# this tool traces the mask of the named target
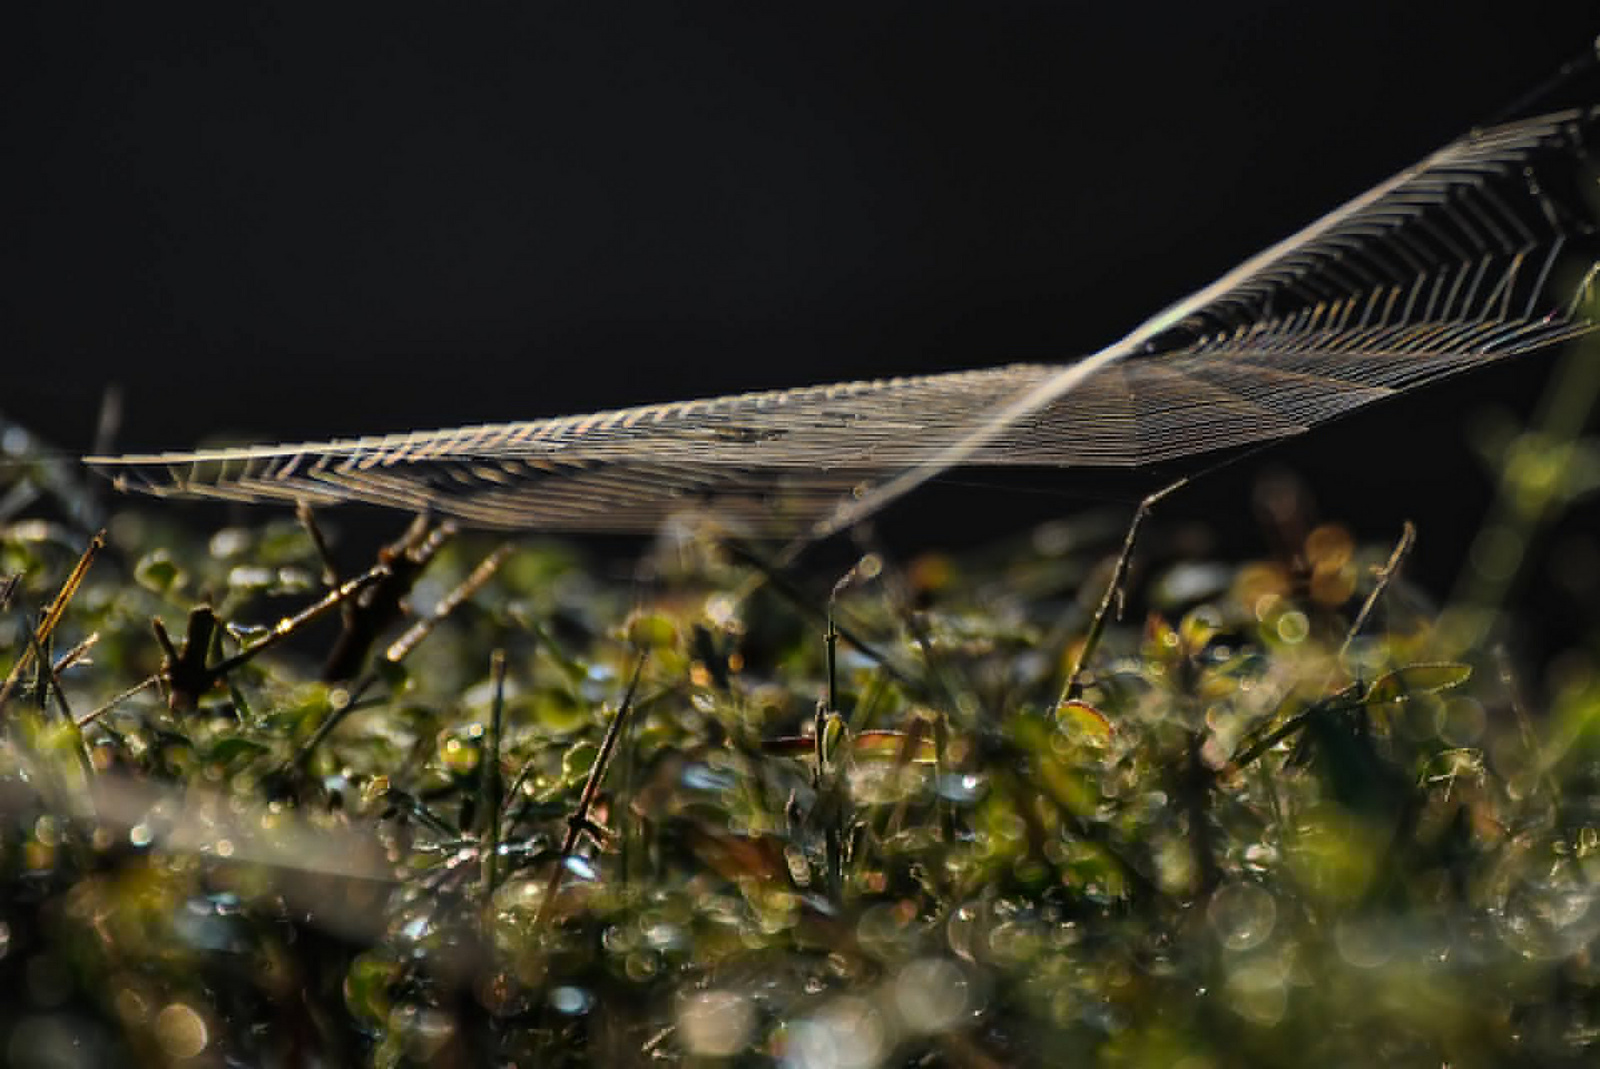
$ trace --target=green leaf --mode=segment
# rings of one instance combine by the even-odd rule
[[[1186,614],[1179,624],[1178,633],[1182,648],[1189,654],[1199,653],[1215,636],[1219,630],[1215,610],[1203,606]]]
[[[677,626],[673,619],[664,613],[641,612],[634,615],[627,623],[625,629],[628,641],[639,649],[664,649],[676,647],[679,642],[679,634]]]
[[[229,765],[237,761],[248,759],[267,752],[269,748],[263,744],[250,739],[238,736],[229,736],[216,741],[205,751],[205,761],[213,764]]]
[[[1031,756],[1033,767],[1032,785],[1040,789],[1067,811],[1078,817],[1089,817],[1100,803],[1098,790],[1091,780],[1058,758],[1051,744],[1051,736],[1044,721],[1036,717],[1018,716],[1011,721],[1011,734],[1014,741]]]
[[[857,733],[851,740],[851,751],[857,758],[899,761],[903,759],[910,763],[928,765],[936,763],[935,741],[925,732],[907,732],[891,730],[870,730]]]
[[[296,520],[282,519],[267,522],[260,530],[259,538],[254,557],[256,563],[269,566],[304,563],[317,560],[315,545],[306,529]]]
[[[357,956],[346,973],[343,987],[346,1006],[355,1018],[370,1027],[380,1028],[387,1024],[392,1006],[392,989],[404,975],[402,967],[382,951],[368,951]]]
[[[570,747],[562,757],[562,774],[564,779],[575,782],[587,776],[598,756],[598,748],[594,743],[583,742]]]
[[[1057,722],[1062,731],[1075,739],[1102,746],[1110,742],[1115,733],[1115,728],[1111,721],[1098,709],[1086,702],[1074,699],[1062,702],[1056,709]]]
[[[438,746],[438,753],[441,764],[450,774],[459,777],[474,773],[479,765],[482,751],[483,725],[475,722],[449,729],[441,733]]]
[[[845,725],[843,719],[836,714],[831,713],[825,718],[823,730],[822,751],[825,762],[832,762],[840,742],[845,733]]]
[[[141,586],[158,594],[167,595],[181,588],[187,581],[187,574],[172,560],[166,549],[157,549],[141,558],[135,566],[135,579]]]
[[[1152,614],[1147,620],[1140,653],[1145,659],[1155,664],[1168,665],[1181,657],[1182,639],[1179,633],[1161,616]]]
[[[1381,676],[1371,686],[1363,699],[1366,704],[1378,704],[1394,702],[1419,695],[1436,693],[1461,685],[1471,676],[1471,666],[1453,662],[1415,664],[1396,669]]]

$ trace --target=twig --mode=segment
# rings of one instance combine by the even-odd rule
[[[445,619],[487,582],[513,549],[508,543],[498,548],[487,558],[460,584],[440,601],[429,615],[415,624],[386,650],[382,658],[385,664],[398,665]],[[304,763],[315,749],[357,705],[360,700],[381,677],[377,668],[370,668],[348,689],[346,699],[336,705],[305,744],[279,770],[285,772]],[[380,562],[372,571],[386,566]]]
[[[639,716],[634,714],[619,738],[620,754],[616,761],[619,766],[619,796],[630,800],[630,806],[636,797],[636,771]],[[629,867],[633,854],[631,847],[636,831],[637,823],[631,820],[620,820],[617,832],[617,870],[619,887],[626,893],[629,880]]]
[[[1226,767],[1229,775],[1238,772],[1290,735],[1304,726],[1313,716],[1325,711],[1346,711],[1359,706],[1359,691],[1355,686],[1351,686],[1314,704],[1287,720],[1244,751],[1231,758]]]
[[[41,710],[46,706],[51,695],[55,696],[60,713],[65,720],[72,721],[73,717],[68,701],[58,679],[50,665],[50,659],[37,632],[29,629],[27,635],[34,661],[37,665],[36,686],[41,690],[38,699]]]
[[[814,783],[820,799],[823,785],[830,773],[827,735],[830,719],[838,716],[837,671],[837,648],[839,635],[835,624],[833,599],[830,599],[825,645],[827,676],[826,699],[817,707],[814,731],[815,754]],[[817,814],[824,823],[824,840],[829,898],[838,902],[843,889],[843,872],[842,805],[832,805]]]
[[[820,701],[816,708],[813,734],[814,756],[813,783],[817,799],[812,812],[813,817],[822,826],[828,895],[831,901],[838,902],[842,891],[843,871],[843,839],[840,827],[843,817],[841,781],[833,773],[828,761],[827,736],[831,718],[826,701]]]
[[[837,711],[837,648],[839,636],[834,616],[834,599],[830,597],[824,636],[826,673],[826,689],[824,699],[818,703],[814,713],[812,741],[813,753],[812,786],[820,791],[827,771],[828,757],[826,738],[829,715]]]
[[[213,638],[219,629],[218,618],[210,605],[202,604],[192,609],[188,617],[186,633],[181,648],[174,643],[160,618],[151,620],[152,632],[164,652],[160,676],[167,687],[168,707],[174,711],[185,711],[197,707],[201,697],[211,690],[221,676],[214,673],[208,664]]]
[[[148,677],[139,683],[121,692],[78,720],[77,725],[80,729],[88,726],[123,702],[160,683],[162,677],[158,674]]]
[[[296,517],[311,539],[315,550],[322,564],[322,578],[324,585],[330,588],[338,586],[340,582],[336,565],[324,534],[309,503],[304,500],[296,501],[295,510]]]
[[[193,708],[205,694],[230,673],[284,640],[382,577],[387,565],[380,563],[362,575],[345,583],[296,615],[283,618],[260,640],[213,664],[207,664],[213,642],[221,634],[222,626],[210,605],[200,605],[190,612],[185,639],[181,648],[174,643],[160,619],[152,620],[153,631],[165,654],[159,678],[169,687],[168,704],[175,711]]]
[[[403,810],[406,816],[416,821],[440,838],[442,842],[465,844],[459,841],[459,828],[453,825],[437,814],[419,799],[401,790],[390,788],[384,796],[386,803],[395,811]]]
[[[104,529],[95,534],[44,614],[33,633],[36,643],[24,648],[3,684],[0,684],[0,709],[4,708],[21,677],[35,656],[35,648],[42,649],[45,642],[58,624],[98,553],[105,546],[106,536]],[[7,595],[15,587],[12,583],[7,589]]]
[[[63,716],[69,720],[73,717],[61,683],[61,674],[84,657],[99,640],[99,633],[95,632],[56,660],[49,672],[39,672],[40,683],[48,690],[53,689]],[[36,634],[31,629],[28,634],[31,649],[38,664],[45,664],[44,654]],[[80,726],[91,718],[77,722]],[[145,686],[152,681],[147,679]]]
[[[837,685],[837,649],[839,637],[835,619],[834,606],[830,603],[828,614],[827,629],[824,636],[827,677],[827,706],[829,711],[837,713],[839,709]]]
[[[375,674],[364,678],[350,691],[331,691],[329,712],[307,740],[294,754],[277,769],[279,775],[285,775],[304,765],[318,746],[329,736],[356,707],[364,693],[377,679]]]
[[[213,666],[209,671],[217,678],[224,676],[266,650],[280,643],[303,627],[381,579],[387,573],[388,565],[380,563],[357,577],[342,584],[315,603],[294,616],[281,619],[265,637]]]
[[[1085,689],[1083,678],[1089,660],[1099,645],[1114,605],[1118,606],[1118,613],[1124,594],[1124,588],[1138,534],[1144,521],[1158,503],[1187,484],[1189,480],[1185,478],[1176,481],[1144,498],[1136,510],[1127,530],[1123,544],[1111,576],[1057,704],[1078,700]]]
[[[20,585],[22,578],[22,573],[15,573],[0,581],[0,612],[10,607],[11,601]]]
[[[431,529],[426,514],[417,517],[399,539],[379,550],[378,559],[384,570],[380,579],[342,608],[342,629],[322,669],[322,679],[329,681],[347,680],[357,676],[379,635],[404,614],[404,601],[423,572],[455,533],[456,527],[448,522]]]
[[[653,1056],[670,1039],[677,1033],[677,1025],[669,1025],[659,1031],[646,1041],[641,1048],[641,1053]]]
[[[53,671],[58,678],[61,674],[84,658],[100,640],[100,632],[92,632],[84,639],[57,659],[53,667]]]
[[[634,671],[623,700],[608,728],[580,795],[577,805],[567,821],[568,829],[534,922],[535,930],[546,927],[570,859],[584,832],[594,832],[595,827],[588,814],[595,801],[612,753],[627,721],[635,699],[649,652],[647,647],[639,652]]]
[[[1364,627],[1380,599],[1397,576],[1405,560],[1415,545],[1416,531],[1414,524],[1408,520],[1404,522],[1402,533],[1385,565],[1377,572],[1376,583],[1360,609],[1337,653],[1336,663],[1343,663],[1349,649]]]
[[[442,622],[485,586],[515,548],[511,543],[503,543],[487,556],[459,585],[437,603],[431,612],[414,623],[385,650],[384,658],[393,664],[402,660]]]
[[[538,763],[537,758],[532,758],[525,762],[504,793],[500,818],[503,822],[509,818],[516,801],[527,782],[536,771]]]
[[[1377,580],[1348,631],[1335,657],[1335,663],[1322,687],[1325,694],[1337,679],[1339,665],[1343,663],[1349,649],[1365,626],[1379,601],[1400,571],[1406,558],[1415,545],[1416,531],[1411,521],[1405,521],[1402,533],[1385,565],[1377,573]],[[1247,766],[1278,743],[1304,726],[1311,716],[1323,710],[1336,708],[1338,702],[1355,696],[1357,692],[1354,686],[1326,697],[1273,729],[1265,736],[1229,760],[1225,770],[1230,775]],[[1276,713],[1265,722],[1270,724]]]

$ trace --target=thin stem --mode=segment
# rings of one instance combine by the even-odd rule
[[[815,605],[778,571],[776,566],[763,558],[760,554],[736,541],[730,540],[725,543],[734,555],[760,572],[774,591],[803,615],[815,621],[826,622],[828,614]],[[835,626],[840,637],[896,680],[916,693],[924,694],[926,689],[913,674],[900,667],[849,628],[836,622]]]
[[[439,601],[431,613],[411,625],[404,634],[386,649],[384,656],[389,662],[400,662],[445,619],[486,585],[514,549],[513,544],[507,543],[499,546],[490,554],[455,588]]]
[[[59,712],[64,719],[72,723],[75,719],[64,691],[51,665],[50,659],[37,632],[30,629],[27,635],[37,668],[36,685],[43,691],[39,696],[41,710],[46,706],[51,695],[55,697]]]
[[[1127,530],[1124,541],[1108,584],[1091,622],[1089,629],[1058,701],[1058,705],[1080,699],[1084,689],[1084,676],[1089,660],[1099,645],[1114,605],[1120,606],[1138,534],[1144,521],[1158,503],[1187,484],[1189,480],[1185,478],[1176,481],[1144,498],[1136,510]]]
[[[78,720],[77,724],[80,729],[88,726],[123,702],[159,684],[161,676],[153,675],[121,692]]]
[[[839,635],[836,625],[833,607],[830,603],[825,636],[825,644],[827,675],[827,707],[832,712],[839,712],[837,681],[837,650]]]
[[[295,512],[296,518],[311,539],[323,569],[321,578],[325,586],[332,588],[339,585],[338,571],[328,543],[309,503],[303,500],[296,501]]]
[[[220,678],[251,660],[260,653],[280,643],[303,627],[338,606],[387,574],[389,568],[387,564],[380,563],[361,575],[341,585],[310,606],[293,616],[281,619],[265,637],[214,665],[209,670],[214,677]]]
[[[827,673],[827,698],[817,711],[814,736],[816,749],[815,781],[821,799],[823,785],[832,771],[829,767],[828,730],[831,718],[838,716],[837,670],[838,631],[835,625],[833,606],[831,599],[828,614],[828,628],[825,634]],[[829,896],[836,902],[841,898],[843,887],[843,840],[841,826],[843,814],[843,804],[833,804],[819,814],[824,822],[824,839]],[[838,800],[840,791],[828,791]]]
[[[1304,726],[1312,716],[1323,711],[1346,711],[1360,706],[1357,689],[1353,686],[1315,704],[1286,721],[1267,735],[1230,760],[1227,767],[1230,773],[1237,772],[1257,759],[1287,737]]]
[[[36,641],[24,649],[0,688],[0,709],[4,708],[21,677],[32,661],[37,649],[41,649],[61,619],[98,553],[105,546],[106,534],[103,529],[93,537],[32,633]]]
[[[568,829],[534,923],[536,930],[547,924],[567,868],[567,864],[583,833],[593,827],[589,813],[597,796],[612,754],[632,709],[649,653],[648,648],[639,652],[633,674],[621,705],[609,725],[573,812],[568,818]]]
[[[1408,520],[1404,522],[1402,533],[1385,565],[1378,571],[1375,585],[1364,602],[1338,651],[1336,661],[1342,664],[1351,646],[1365,626],[1380,599],[1397,576],[1406,558],[1414,547],[1416,539],[1416,527]]]
[[[507,544],[499,547],[474,569],[472,573],[440,601],[429,615],[416,623],[385,650],[382,660],[390,664],[400,664],[445,619],[485,585],[513,549]],[[376,669],[368,668],[347,691],[347,698],[333,708],[311,737],[284,765],[285,770],[302,765],[344,718],[354,711],[361,697],[379,681],[380,675]],[[386,565],[380,563],[361,577],[343,585],[335,592],[342,601],[354,593],[353,585],[373,582],[382,575]],[[294,620],[280,623],[279,630],[288,624],[290,631],[299,626],[300,619],[326,611],[330,595]],[[234,661],[256,652],[268,642],[264,640],[235,656]],[[212,671],[219,673],[232,664],[225,662]]]
[[[487,824],[480,851],[485,896],[492,895],[496,884],[496,868],[501,835],[500,758],[503,723],[505,685],[507,666],[505,651],[497,648],[491,656],[491,674],[494,691],[490,729],[483,764],[480,771],[480,810]]]

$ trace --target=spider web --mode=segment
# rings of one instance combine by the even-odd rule
[[[436,512],[492,528],[650,532],[679,513],[711,511],[720,522],[753,535],[825,534],[855,522],[932,476],[955,465],[1125,468],[1172,462],[1298,435],[1349,412],[1459,372],[1570,340],[1596,328],[1589,297],[1596,272],[1594,170],[1586,151],[1600,108],[1561,112],[1472,133],[1351,201],[1147,321],[1117,343],[1076,363],[1034,364],[742,394],[550,419],[300,444],[86,459],[124,488],[165,496],[251,501],[363,502]]]

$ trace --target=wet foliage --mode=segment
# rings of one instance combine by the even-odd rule
[[[146,509],[119,514],[77,588],[63,592],[89,539],[72,527],[22,520],[0,530],[0,676],[6,678],[0,751],[0,970],[7,1065],[565,1065],[741,1063],[797,1066],[1095,1064],[1111,1066],[1592,1064],[1600,1034],[1600,806],[1600,693],[1584,677],[1530,700],[1492,642],[1452,646],[1386,546],[1359,546],[1338,526],[1316,526],[1279,561],[1182,561],[1129,577],[1130,609],[1085,650],[1117,546],[1059,524],[990,561],[863,554],[846,575],[774,569],[746,548],[686,538],[653,549],[640,578],[607,584],[569,548],[536,544],[494,553],[492,544],[419,530],[360,577],[329,576],[314,536],[292,519],[222,530],[198,546]],[[427,560],[382,597],[360,598],[425,547]],[[275,627],[321,601],[323,616]]]

